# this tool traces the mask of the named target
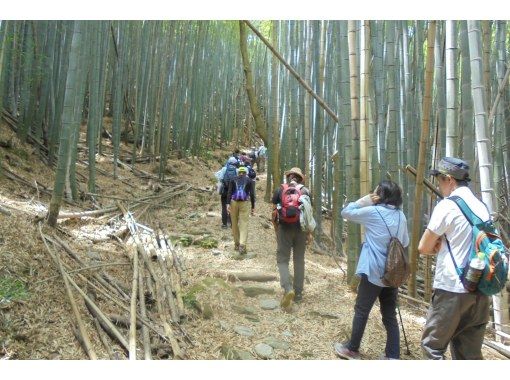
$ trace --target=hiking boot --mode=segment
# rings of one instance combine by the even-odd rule
[[[245,255],[247,252],[246,246],[244,245],[239,245],[239,252],[241,255]]]
[[[299,303],[302,301],[303,296],[301,292],[295,292],[294,302]]]
[[[229,227],[225,224],[222,224],[221,227],[222,229],[226,229]]]
[[[283,297],[280,304],[282,308],[286,309],[290,308],[290,307],[295,296],[295,292],[292,290],[287,292],[286,292]]]
[[[235,251],[239,251],[239,247],[240,247],[239,243],[235,243],[234,248]]]
[[[334,348],[335,352],[340,358],[350,360],[358,360],[360,356],[359,352],[353,351],[347,348],[346,344],[340,343],[335,343]]]

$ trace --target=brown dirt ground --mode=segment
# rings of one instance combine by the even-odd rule
[[[262,298],[280,299],[281,291],[278,280],[264,283],[227,282],[228,274],[253,271],[277,275],[274,231],[269,225],[270,205],[264,202],[265,175],[260,175],[256,185],[258,198],[255,215],[249,221],[248,258],[239,261],[234,253],[230,230],[220,229],[220,198],[214,191],[214,175],[226,158],[229,150],[215,151],[208,161],[197,158],[178,159],[173,156],[169,161],[169,177],[177,183],[186,183],[201,188],[208,186],[210,191],[190,191],[168,203],[167,207],[144,213],[137,221],[152,228],[161,222],[171,234],[203,235],[208,232],[219,240],[219,248],[181,247],[179,253],[186,269],[182,292],[187,295],[206,279],[217,278],[196,295],[198,303],[211,305],[212,316],[208,318],[191,306],[186,308],[187,318],[180,324],[191,340],[185,343],[186,359],[222,359],[221,347],[227,345],[254,353],[254,346],[270,336],[286,342],[291,346],[288,350],[274,350],[273,359],[336,359],[331,345],[348,337],[351,327],[355,295],[346,284],[343,274],[332,257],[307,251],[304,301],[288,313],[279,309],[267,311],[260,308],[259,303]],[[35,223],[36,215],[43,215],[51,198],[35,189],[0,175],[0,204],[11,211],[10,217],[0,213],[0,279],[17,279],[25,285],[26,297],[0,304],[0,359],[88,359],[72,332],[74,319],[62,279],[44,246]],[[130,288],[132,271],[128,257],[114,240],[93,243],[89,235],[96,232],[116,230],[122,223],[115,212],[102,217],[59,221],[60,230],[56,232],[44,225],[43,229],[47,234],[55,233],[68,242],[84,261],[113,264],[103,270]],[[0,126],[0,141],[12,140],[12,148],[0,148],[0,162],[5,167],[33,183],[37,181],[49,188],[53,187],[54,172],[38,160],[36,151],[32,146],[19,142],[6,125]],[[110,177],[97,173],[98,194],[130,198],[154,193],[154,180],[135,176],[125,168],[119,168],[119,175],[125,182],[115,181]],[[401,311],[411,355],[406,355],[404,341],[401,346],[402,359],[419,359],[421,355],[419,343],[426,310],[402,302]],[[371,313],[360,351],[363,359],[377,359],[383,354],[385,335],[377,305]],[[81,299],[75,294],[83,320],[91,336],[93,346],[100,358],[108,358]],[[241,286],[259,286],[274,290],[274,295],[264,295],[253,298],[245,296]],[[112,173],[111,159],[103,155],[97,159],[97,167]],[[87,167],[78,166],[80,190],[86,191]],[[243,337],[232,330],[236,326],[251,327],[255,333],[252,337]],[[91,200],[81,200],[82,209],[63,204],[62,211],[93,209]],[[502,355],[484,345],[484,356],[489,359],[505,359]],[[250,318],[237,312],[238,307],[252,307],[256,314]],[[154,173],[157,164],[139,163],[137,168]],[[105,207],[114,204],[112,199],[97,197],[98,206]],[[104,302],[105,311],[116,312],[114,307]],[[115,347],[118,357],[125,358],[121,348]],[[111,150],[106,141],[104,153],[109,154]],[[86,159],[85,150],[80,150],[80,158]],[[123,147],[125,157],[130,147]],[[72,260],[62,258],[71,266]],[[346,268],[345,262],[340,260],[342,267]]]

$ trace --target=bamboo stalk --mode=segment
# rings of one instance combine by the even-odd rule
[[[69,271],[66,273],[70,274],[82,272],[88,270],[96,269],[104,267],[113,266],[124,266],[129,265],[131,264],[118,262],[116,263],[109,263],[90,266],[77,269]],[[52,276],[40,281],[34,282],[34,285],[39,285],[37,284],[48,282],[48,281],[53,279],[59,277],[57,274],[56,276]]]
[[[97,318],[93,317],[93,322],[96,329],[98,335],[107,353],[110,360],[114,360],[115,356],[112,347],[106,338],[106,336],[99,323]]]
[[[131,299],[124,291],[116,282],[116,281],[109,276],[105,273],[101,273],[101,275],[94,273],[93,276],[97,281],[107,288],[117,293],[125,299]],[[52,236],[56,241],[64,250],[67,253],[77,262],[83,267],[85,267],[85,264],[78,256],[68,245],[68,244],[55,235]],[[47,237],[51,242],[54,239]]]
[[[258,30],[247,20],[242,20],[259,38],[269,49],[275,56],[287,69],[298,81],[306,90],[318,103],[334,121],[338,123],[339,121],[338,117],[335,112],[331,109],[321,97],[315,93],[313,89],[300,76],[285,60]],[[328,128],[326,127],[326,133]]]
[[[117,207],[108,207],[108,208],[97,210],[78,212],[60,212],[57,218],[57,219],[76,218],[94,217],[103,215],[117,210]]]
[[[425,91],[423,99],[423,110],[418,159],[417,180],[414,197],[414,208],[413,212],[411,241],[409,247],[409,262],[411,270],[411,274],[408,283],[410,296],[416,295],[416,275],[418,259],[418,253],[417,249],[422,225],[421,210],[423,195],[423,189],[425,166],[425,157],[427,149],[427,142],[429,133],[430,110],[432,99],[432,83],[434,74],[433,70],[434,62],[434,44],[436,29],[436,21],[430,21],[428,26],[427,47],[427,55],[425,79]]]
[[[504,89],[508,81],[508,79],[510,75],[510,65],[508,65],[505,75],[502,81],[499,85],[499,89],[497,95],[495,99],[492,107],[490,111],[488,119],[489,125],[489,130],[493,129],[492,128],[492,125],[494,121],[494,118],[498,104],[504,91]]]
[[[89,311],[93,311],[93,315],[97,317],[102,324],[103,328],[107,327],[106,331],[111,333],[127,351],[128,349],[128,344],[126,340],[109,319],[104,314],[99,308],[72,279],[68,277],[71,284],[82,296],[84,300],[89,307]]]
[[[136,314],[138,286],[139,277],[138,270],[138,250],[135,250],[133,257],[133,275],[132,286],[130,316],[129,342],[129,360],[136,360],[136,320],[137,316]]]
[[[177,311],[179,318],[183,318],[185,316],[185,312],[184,303],[182,297],[181,278],[176,269],[171,258],[171,252],[168,252],[168,246],[165,245],[164,248],[166,252],[165,257],[166,257],[165,262],[168,273],[170,279],[171,285],[172,290],[173,290],[176,302]],[[163,236],[163,238],[163,244],[165,241]]]
[[[69,285],[69,277],[64,270],[61,262],[58,256],[58,253],[54,253],[49,246],[43,233],[42,234],[41,223],[39,221],[38,226],[39,232],[44,244],[50,255],[54,261],[61,275],[65,285],[67,294],[73,313],[75,316],[79,331],[82,341],[82,347],[91,360],[97,360],[97,356],[94,351],[88,335],[85,329],[82,319],[80,315],[71,289]]]
[[[166,293],[166,297],[170,311],[171,320],[176,323],[178,323],[180,319],[174,299],[168,272],[163,261],[162,255],[160,249],[155,249],[152,245],[148,247],[151,254],[156,253],[158,257],[158,262],[160,266],[163,279],[163,286]]]
[[[140,309],[140,313],[142,317],[147,318],[144,289],[144,282],[143,267],[139,274],[139,288],[138,286],[139,291]],[[142,333],[144,349],[144,356],[145,360],[152,360],[151,346],[149,332],[146,326],[142,324]]]

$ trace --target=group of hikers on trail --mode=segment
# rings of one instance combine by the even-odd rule
[[[424,357],[428,359],[444,359],[449,344],[452,359],[483,359],[481,350],[486,326],[489,321],[489,293],[477,288],[476,281],[483,277],[481,269],[473,278],[472,266],[480,252],[474,251],[474,224],[492,226],[488,208],[473,193],[469,187],[469,165],[462,159],[445,156],[429,174],[436,178],[443,199],[436,204],[418,245],[418,252],[423,255],[437,255],[432,298],[421,339],[421,345]],[[333,347],[336,354],[342,359],[359,359],[361,343],[370,312],[376,300],[379,300],[382,321],[386,330],[386,345],[381,358],[391,360],[400,359],[400,332],[396,313],[398,306],[398,288],[407,278],[409,271],[408,266],[402,276],[402,266],[408,265],[406,256],[391,263],[397,252],[403,253],[409,244],[407,219],[402,210],[403,196],[401,187],[392,180],[382,180],[372,192],[353,202],[349,202],[340,213],[344,219],[362,225],[365,233],[356,271],[359,280],[350,336],[347,341],[335,343]],[[274,193],[271,200],[273,206],[272,219],[276,234],[276,262],[283,294],[279,305],[288,312],[293,304],[303,301],[306,245],[312,242],[315,225],[312,211],[310,191],[305,185],[305,177],[300,168],[295,167],[284,172],[285,181]],[[242,255],[247,253],[248,218],[255,210],[255,172],[251,173],[252,159],[236,150],[222,170],[220,190],[222,207],[222,227],[226,229],[231,222],[235,248]],[[498,258],[497,269],[503,286],[508,274],[508,254],[500,240],[502,253]],[[289,270],[291,251],[294,272],[292,277]],[[261,168],[259,160],[257,168]]]

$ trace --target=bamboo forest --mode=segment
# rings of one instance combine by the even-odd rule
[[[422,342],[428,311],[434,301],[436,268],[442,268],[437,255],[421,254],[419,247],[436,205],[442,200],[440,177],[428,172],[441,167],[443,157],[459,158],[469,165],[469,189],[485,204],[508,255],[510,244],[510,22],[498,20],[163,20],[0,20],[0,289],[0,359],[107,359],[111,360],[224,359],[321,360],[338,359],[332,344],[349,340],[358,308],[357,293],[361,287],[357,270],[370,228],[345,217],[348,204],[375,192],[382,180],[400,185],[409,238],[407,253],[409,277],[397,290],[400,360],[424,360]],[[281,269],[279,228],[273,217],[274,196],[291,177],[296,172],[307,188],[315,227],[305,248],[303,289],[285,290]],[[218,193],[219,173],[235,151],[245,155],[264,146],[267,159],[254,161],[252,206],[240,245],[231,205]],[[495,294],[488,296],[490,314],[483,338],[482,352],[484,360],[510,359],[510,281]],[[371,311],[358,354],[365,360],[385,359],[386,325],[382,304]],[[455,359],[454,346],[450,346],[445,359]],[[290,267],[298,268],[295,245]]]

